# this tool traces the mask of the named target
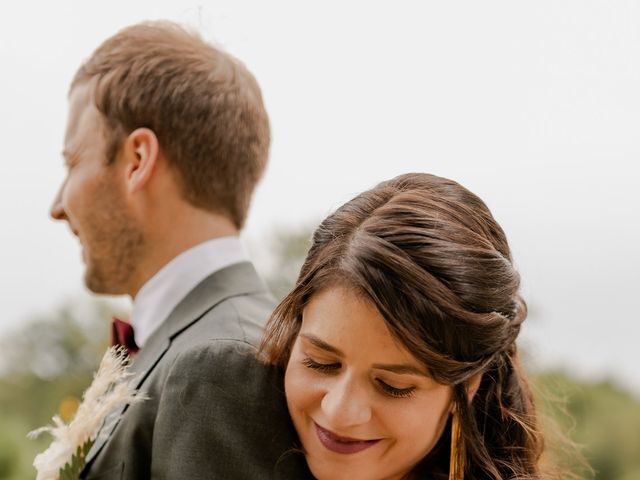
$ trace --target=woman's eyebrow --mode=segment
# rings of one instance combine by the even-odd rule
[[[314,335],[301,333],[300,336],[308,341],[313,345],[319,348],[334,354],[340,357],[345,357],[342,351]]]
[[[428,377],[428,376],[424,371],[417,367],[412,365],[406,364],[374,364],[371,368],[383,370],[398,374],[407,374],[418,375]]]

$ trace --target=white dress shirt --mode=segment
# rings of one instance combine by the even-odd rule
[[[164,266],[150,279],[143,285],[134,299],[131,317],[131,322],[135,331],[135,340],[137,345],[142,348],[146,342],[167,318],[171,312],[187,294],[203,280],[211,274],[228,266],[249,260],[238,237],[234,235],[210,240],[195,246],[181,253]]]

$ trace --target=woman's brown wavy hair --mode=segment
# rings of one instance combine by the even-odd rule
[[[301,324],[303,309],[313,295],[325,288],[339,284],[352,287],[380,311],[390,331],[428,370],[435,380],[453,387],[453,400],[460,417],[464,444],[465,480],[496,479],[542,479],[538,465],[543,446],[532,395],[519,364],[515,341],[528,310],[519,293],[520,278],[513,265],[510,251],[504,232],[481,199],[454,181],[427,174],[413,173],[399,176],[357,196],[323,221],[314,233],[312,245],[294,288],[277,307],[268,323],[261,350],[269,362],[285,369]],[[447,479],[450,451],[450,429],[449,425],[437,445],[414,470],[413,478]],[[467,395],[466,380],[482,371],[480,387],[470,403]]]

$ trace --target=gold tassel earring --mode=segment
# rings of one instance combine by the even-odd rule
[[[461,434],[459,415],[454,411],[452,415],[451,432],[451,450],[450,461],[449,480],[464,480],[464,440]]]

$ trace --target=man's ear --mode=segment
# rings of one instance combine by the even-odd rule
[[[159,152],[159,142],[154,132],[147,128],[138,128],[129,134],[125,140],[123,146],[123,151],[126,162],[125,173],[127,187],[130,193],[135,193],[145,188],[157,167]]]

